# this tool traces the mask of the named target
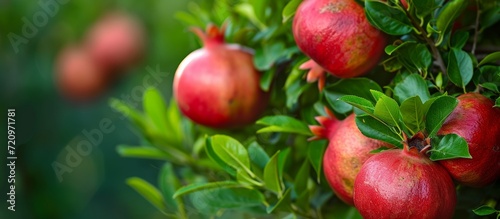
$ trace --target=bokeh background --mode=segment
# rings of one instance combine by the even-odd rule
[[[191,51],[198,47],[198,43],[194,36],[186,31],[186,26],[176,18],[180,12],[202,1],[181,1],[159,0],[138,1],[126,0],[120,1],[48,0],[30,1],[0,0],[0,111],[3,116],[0,137],[3,141],[0,156],[2,165],[0,177],[0,186],[3,199],[0,211],[0,218],[48,218],[52,219],[105,218],[163,218],[158,211],[125,183],[125,179],[132,176],[137,176],[155,184],[161,163],[150,160],[123,158],[116,153],[116,145],[124,143],[133,145],[138,144],[139,138],[137,132],[127,120],[109,107],[109,99],[113,97],[121,99],[133,92],[134,88],[142,86],[144,78],[148,73],[148,68],[161,71],[164,76],[157,86],[168,102],[171,95],[171,82],[178,63]],[[69,100],[61,95],[56,85],[54,69],[54,63],[58,53],[68,44],[81,42],[86,32],[102,15],[109,11],[117,9],[131,14],[138,18],[143,25],[146,32],[146,52],[143,60],[128,70],[124,76],[114,83],[98,98],[83,103]],[[93,148],[89,156],[82,156],[82,161],[68,172],[62,175],[62,182],[58,179],[53,167],[54,161],[64,164],[69,147],[75,148],[75,142],[82,138],[82,132],[99,128],[99,124],[103,119],[110,120],[115,128],[110,134],[103,134],[102,142]],[[16,212],[7,211],[8,177],[6,135],[7,108],[15,108],[17,157],[16,164]],[[26,37],[27,43],[20,44],[16,47],[8,37],[11,32],[23,37],[23,26],[26,20],[33,21],[37,13],[46,13],[43,5],[49,1],[59,6],[53,15],[49,14],[46,24],[39,26],[33,37]],[[135,101],[139,109],[142,102]]]

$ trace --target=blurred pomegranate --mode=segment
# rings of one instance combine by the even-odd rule
[[[122,71],[137,63],[144,56],[145,44],[145,37],[144,31],[140,23],[135,18],[123,12],[111,12],[99,20],[89,31],[86,37],[85,46],[91,57],[103,67],[111,72]]]
[[[67,47],[61,51],[56,61],[56,67],[55,65],[57,85],[63,96],[75,101],[86,101],[95,98],[104,91],[107,85],[107,80],[108,78],[105,71],[91,59],[91,57],[81,48],[73,45]]]
[[[236,44],[225,44],[224,39],[224,32],[213,25],[208,25],[206,33],[199,29],[192,29],[203,40],[203,47],[189,54],[179,65],[175,74],[173,88],[174,95],[183,114],[195,122],[199,124],[214,128],[232,128],[241,127],[252,123],[260,116],[267,104],[268,96],[260,87],[260,74],[253,65],[253,52],[249,49]]]

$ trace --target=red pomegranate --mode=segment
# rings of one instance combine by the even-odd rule
[[[458,97],[459,104],[445,121],[437,135],[444,135],[452,133],[456,134],[462,137],[467,141],[472,159],[459,158],[439,161],[448,171],[455,180],[465,185],[476,187],[481,187],[490,184],[500,177],[500,108],[494,108],[494,102],[486,97],[478,93],[467,93]]]
[[[107,85],[107,78],[105,73],[90,57],[87,53],[80,48],[75,46],[69,46],[63,50],[57,58],[55,67],[57,83],[62,94],[68,98],[75,101],[86,101],[96,97],[104,91]]]
[[[374,67],[383,53],[386,42],[385,35],[381,32],[370,25],[361,6],[353,0],[306,0],[301,3],[296,12],[293,22],[293,32],[294,38],[300,50],[313,60],[301,67],[306,68],[313,68],[315,64],[320,66],[327,71],[336,76],[342,78],[349,78],[359,76],[366,73]],[[310,82],[325,76],[319,73],[315,70],[312,76],[307,76]]]
[[[355,122],[355,115],[351,114],[342,121],[336,120],[334,116],[326,117],[316,117],[317,121],[323,126],[310,126],[311,130],[316,134],[316,138],[325,138],[329,140],[329,144],[323,158],[323,166],[325,176],[329,184],[337,196],[347,204],[353,205],[353,191],[354,181],[362,165],[372,155],[370,152],[381,147],[392,147],[386,143],[366,137],[359,131]]]
[[[450,218],[453,216],[456,203],[456,197],[455,188],[452,180],[448,173],[439,163],[431,161],[420,149],[414,146],[410,146],[405,141],[403,149],[395,149],[383,151],[371,157],[364,163],[355,180],[354,187],[354,204],[362,216],[366,219],[374,218],[378,219],[389,218],[417,218],[421,219]],[[422,142],[423,136],[421,133],[419,136],[413,138],[408,142]],[[428,143],[414,143],[417,145],[427,145]]]
[[[140,23],[130,15],[123,12],[113,12],[106,15],[97,22],[89,31],[86,37],[85,45],[87,50],[93,59],[94,59],[105,69],[109,69],[110,74],[111,73],[128,68],[137,62],[144,55],[145,41],[144,31]]]
[[[179,65],[174,78],[173,92],[182,113],[198,124],[214,128],[233,128],[247,125],[255,121],[263,111],[267,103],[268,95],[260,87],[260,74],[253,65],[253,52],[249,49],[236,44],[225,44],[223,32],[213,25],[208,25],[206,33],[199,29],[192,29],[203,41],[204,46],[188,55]]]

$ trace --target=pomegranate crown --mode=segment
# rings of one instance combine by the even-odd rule
[[[206,46],[215,45],[220,44],[224,42],[224,35],[227,24],[225,23],[219,28],[213,24],[208,24],[205,31],[198,27],[191,27],[190,30],[191,31],[197,35],[202,41],[205,47]]]
[[[337,119],[334,115],[329,109],[325,107],[325,110],[327,114],[327,116],[319,116],[315,117],[315,120],[321,125],[310,125],[309,127],[310,131],[315,135],[313,137],[309,138],[310,141],[315,140],[325,139],[329,139],[333,133],[334,133],[337,128],[338,124],[343,121]]]

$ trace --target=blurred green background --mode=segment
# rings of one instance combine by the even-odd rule
[[[161,71],[164,76],[156,87],[169,99],[171,95],[171,82],[178,63],[191,51],[198,47],[197,41],[175,17],[176,12],[184,10],[195,1],[169,1],[165,0],[137,1],[125,0],[119,1],[50,0],[29,1],[0,0],[0,107],[6,123],[8,108],[15,108],[17,157],[16,164],[16,212],[8,211],[7,195],[9,191],[7,182],[8,170],[6,166],[7,146],[3,143],[1,158],[3,165],[0,184],[4,199],[0,212],[0,218],[54,218],[162,218],[162,214],[125,184],[125,178],[133,176],[138,176],[156,184],[158,170],[163,163],[149,160],[122,158],[115,151],[115,146],[122,143],[137,144],[139,140],[138,134],[130,123],[109,107],[108,100],[112,97],[122,99],[127,95],[140,95],[140,91],[133,88],[141,87],[148,68]],[[128,70],[126,76],[117,81],[101,96],[94,100],[83,103],[75,103],[61,96],[56,86],[54,74],[54,62],[59,51],[68,44],[81,42],[86,31],[97,19],[108,11],[117,9],[128,12],[140,19],[145,28],[147,40],[146,56],[141,63]],[[94,147],[88,156],[82,156],[82,161],[68,172],[64,173],[60,182],[52,165],[56,162],[64,164],[69,147],[75,149],[76,142],[83,137],[83,132],[98,129],[100,121],[109,119],[115,129],[109,134],[104,133],[100,144]],[[23,36],[23,26],[26,20],[32,21],[45,12],[48,18],[46,24],[39,26],[33,37],[26,37],[27,43],[19,44],[16,49],[7,36],[11,33]],[[7,142],[7,126],[2,124],[0,137]],[[52,2],[53,17],[44,7]],[[141,106],[140,100],[132,98],[132,103]]]

